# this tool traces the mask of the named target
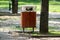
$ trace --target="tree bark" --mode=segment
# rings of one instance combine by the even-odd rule
[[[12,13],[14,14],[18,12],[18,0],[12,0]]]
[[[45,33],[43,34],[48,33],[48,12],[49,4],[49,0],[42,0],[41,11],[40,23],[40,33]]]

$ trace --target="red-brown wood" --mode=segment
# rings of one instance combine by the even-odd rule
[[[36,27],[36,12],[22,12],[21,15],[22,19],[21,17],[22,21],[21,19],[21,24],[23,28],[31,27],[33,27],[31,28]]]

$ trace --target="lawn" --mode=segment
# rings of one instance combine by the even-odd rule
[[[60,5],[49,5],[49,12],[60,12]]]
[[[28,1],[20,0],[18,3],[18,8],[21,9],[19,8],[23,5],[36,5],[36,11],[40,11],[41,9],[41,2],[37,1]],[[60,1],[49,1],[49,12],[60,12]],[[0,1],[0,8],[9,8],[9,1]]]

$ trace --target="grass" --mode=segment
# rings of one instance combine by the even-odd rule
[[[49,4],[52,5],[60,5],[60,1],[49,1]]]
[[[50,32],[46,34],[42,34],[37,32],[32,32],[31,35],[34,36],[60,36],[60,32]]]
[[[21,26],[16,26],[15,30],[16,29],[18,30],[22,30],[24,29],[19,27]],[[25,30],[32,31],[34,29],[31,28],[24,28]],[[37,28],[33,28],[35,29]]]
[[[56,27],[51,28],[53,27],[49,27],[49,33],[46,35],[58,36],[60,35],[60,32],[59,31],[51,30],[55,28]],[[33,32],[31,33],[33,37],[34,36],[41,36],[43,35],[38,32]],[[31,31],[33,29],[31,28],[25,28],[25,30],[30,30]],[[21,30],[23,29],[20,28],[16,28]],[[35,29],[36,29],[36,28],[35,27]]]
[[[37,6],[36,11],[41,11],[41,2],[37,1],[32,2],[34,1],[32,0],[33,1],[29,1],[25,0],[27,1],[21,0],[19,0],[18,4],[19,10],[21,6],[24,5],[36,5]],[[60,1],[49,1],[49,12],[60,12]],[[0,1],[0,8],[9,8],[9,1]]]
[[[60,35],[60,32],[50,32],[50,34]]]
[[[0,21],[4,21],[8,19],[4,19],[0,18]]]
[[[60,5],[49,5],[49,12],[60,12]]]

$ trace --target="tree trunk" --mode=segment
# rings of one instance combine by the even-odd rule
[[[12,0],[12,13],[14,14],[18,12],[18,0]]]
[[[42,8],[41,6],[41,12],[40,23],[40,33],[45,33],[43,34],[48,33],[48,10],[49,4],[49,0],[42,0],[42,6],[41,4]]]

